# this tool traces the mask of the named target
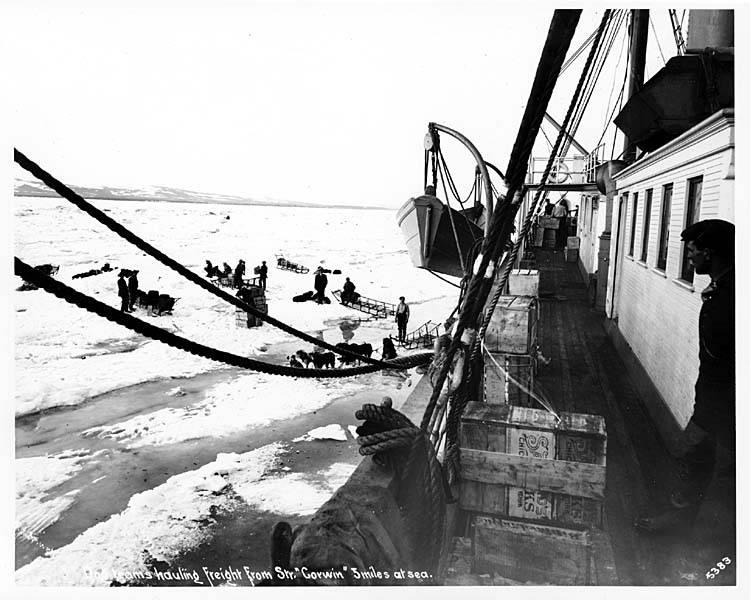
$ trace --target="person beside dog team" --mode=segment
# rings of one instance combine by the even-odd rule
[[[205,265],[203,269],[207,278],[232,278],[232,286],[235,288],[241,288],[244,283],[244,278],[246,271],[246,265],[244,259],[239,259],[234,272],[227,262],[224,262],[222,268],[213,265],[210,260],[205,260]],[[258,277],[260,287],[265,290],[268,274],[268,269],[265,259],[261,265],[254,268],[254,272]]]
[[[130,313],[134,311],[134,306],[137,299],[138,289],[138,280],[137,278],[138,270],[128,270],[124,269],[119,272],[117,284],[118,286],[118,295],[121,300],[121,306],[120,311]],[[126,282],[126,276],[128,279]]]

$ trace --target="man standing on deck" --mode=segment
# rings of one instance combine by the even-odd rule
[[[266,290],[266,283],[268,271],[268,268],[265,260],[264,260],[258,270],[259,280],[259,284],[262,289]]]
[[[695,519],[715,471],[731,475],[734,496],[735,464],[735,292],[734,269],[734,225],[723,220],[711,219],[694,223],[682,232],[681,237],[686,244],[689,260],[697,274],[708,274],[712,278],[709,286],[701,292],[702,304],[699,317],[699,372],[695,387],[695,401],[693,414],[684,432],[682,455],[679,459],[680,488],[670,494],[671,510],[660,515],[639,517],[634,524],[638,528],[653,532],[668,529]]]
[[[552,210],[552,216],[559,219],[559,225],[557,233],[556,248],[560,250],[565,248],[567,240],[568,225],[567,223],[568,207],[565,199],[561,198]]]
[[[120,271],[118,278],[118,295],[121,300],[121,306],[120,310],[123,312],[130,312],[129,305],[129,294],[127,282],[125,280],[125,271]]]
[[[399,342],[404,343],[406,339],[406,330],[409,317],[409,307],[405,301],[405,297],[401,296],[399,299],[399,303],[396,308],[396,321],[398,329],[398,338]]]

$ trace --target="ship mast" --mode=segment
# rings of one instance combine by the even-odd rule
[[[628,92],[625,100],[626,102],[643,87],[649,22],[649,9],[631,10],[630,61]],[[623,160],[630,164],[636,157],[636,146],[631,143],[628,137],[624,136]],[[611,208],[613,203],[608,203]]]

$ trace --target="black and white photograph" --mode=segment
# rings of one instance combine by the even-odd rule
[[[749,587],[747,493],[749,411],[742,310],[736,319],[736,255],[745,254],[748,204],[749,3],[619,6],[448,0],[173,1],[7,0],[0,9],[6,78],[3,106],[6,186],[4,303],[7,523],[5,591],[20,597],[55,598],[89,592],[121,598],[201,593],[201,598],[220,598],[241,587],[250,598],[303,595],[307,586],[349,587],[349,596],[472,598],[484,596],[671,598],[747,598]]]

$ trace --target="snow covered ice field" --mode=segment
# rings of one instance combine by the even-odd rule
[[[17,582],[30,585],[106,585],[119,574],[146,569],[144,549],[156,560],[169,561],[209,538],[211,517],[240,503],[265,512],[302,516],[311,515],[350,474],[358,461],[351,451],[342,462],[331,457],[315,469],[300,472],[290,468],[288,457],[322,442],[352,447],[354,418],[350,407],[335,409],[343,398],[359,405],[389,394],[398,406],[416,379],[380,374],[332,380],[294,379],[242,371],[167,347],[37,290],[13,293],[15,309],[16,517]],[[243,257],[249,277],[262,259],[269,265],[267,299],[271,315],[311,334],[322,332],[328,343],[343,340],[339,324],[347,317],[366,317],[338,304],[292,303],[291,296],[313,289],[313,271],[318,264],[343,273],[329,276],[328,292],[339,289],[348,275],[363,295],[391,302],[404,294],[411,309],[410,330],[429,320],[439,322],[453,310],[457,290],[411,265],[392,211],[331,208],[300,208],[97,200],[93,203],[159,249],[201,275],[205,259],[234,266]],[[115,271],[73,281],[72,276],[109,262],[113,267],[139,269],[139,287],[178,296],[173,315],[149,317],[140,309],[134,315],[197,342],[237,354],[278,363],[297,349],[311,350],[310,345],[268,325],[247,330],[235,326],[235,308],[185,280],[112,233],[63,199],[15,197],[14,254],[31,265],[50,263],[61,267],[55,278],[114,307],[119,307]],[[382,338],[396,332],[393,318],[362,323],[354,332],[353,342],[370,342],[379,353]],[[276,252],[311,269],[305,276],[276,269]]]

